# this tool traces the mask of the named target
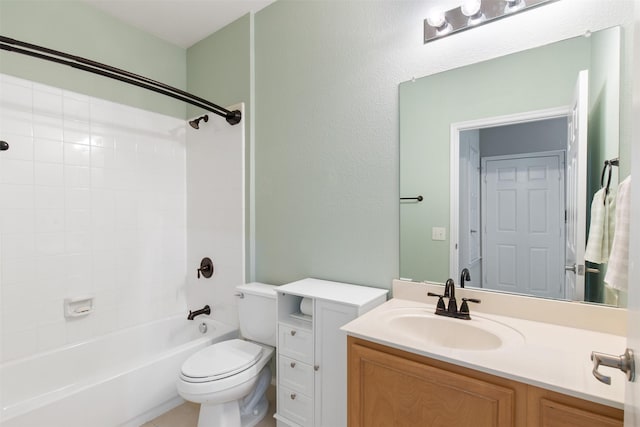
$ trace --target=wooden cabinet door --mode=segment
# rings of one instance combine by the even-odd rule
[[[528,415],[528,427],[623,427],[623,411],[618,409],[579,399],[531,386],[528,389],[529,410]]]
[[[349,392],[349,411],[348,418],[350,427],[417,427],[441,426],[470,427],[515,427],[515,391],[510,388],[430,365],[417,360],[411,360],[391,349],[381,349],[362,344],[350,337],[348,386]]]

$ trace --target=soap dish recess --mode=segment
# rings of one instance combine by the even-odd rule
[[[93,297],[89,296],[83,296],[85,297],[65,298],[64,301],[64,312],[65,318],[74,318],[86,316],[92,312],[94,308],[93,305]]]

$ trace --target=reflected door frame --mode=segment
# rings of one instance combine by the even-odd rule
[[[521,113],[490,117],[461,122],[455,122],[450,125],[450,241],[449,277],[456,278],[460,275],[459,262],[459,201],[460,153],[460,132],[482,128],[488,128],[565,117],[572,113],[572,105],[552,108],[532,111]]]

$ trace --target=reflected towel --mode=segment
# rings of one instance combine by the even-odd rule
[[[588,240],[585,252],[585,260],[598,264],[606,263],[609,259],[611,249],[613,240],[615,223],[614,216],[616,202],[616,198],[611,191],[605,197],[605,189],[600,189],[594,195],[591,206],[591,215]]]
[[[615,232],[607,272],[604,280],[607,285],[614,289],[626,291],[628,286],[629,243],[630,205],[630,187],[631,177],[629,176],[619,185],[616,205]]]

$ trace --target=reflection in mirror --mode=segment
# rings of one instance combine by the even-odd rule
[[[605,161],[618,157],[620,65],[620,29],[616,27],[592,33],[589,37],[577,37],[400,84],[401,198],[425,197],[422,202],[415,199],[401,200],[400,215],[400,276],[411,280],[443,282],[449,277],[458,277],[464,267],[471,271],[471,280],[466,286],[549,298],[579,300],[624,306],[624,298],[603,283],[607,265],[585,262],[584,250],[589,229],[591,199],[601,185],[601,173]],[[622,172],[614,167],[610,188],[615,189]]]

